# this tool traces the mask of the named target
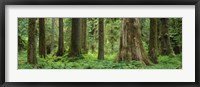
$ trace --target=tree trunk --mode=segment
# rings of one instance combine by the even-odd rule
[[[57,56],[62,56],[64,53],[64,47],[63,34],[63,18],[59,18],[59,40],[58,47]]]
[[[157,53],[158,55],[161,54],[161,36],[162,24],[160,18],[158,18],[157,21]]]
[[[99,60],[103,60],[104,58],[104,19],[103,18],[99,18],[99,41],[98,54],[98,58]]]
[[[71,38],[71,42],[70,51],[68,56],[71,57],[77,57],[81,55],[80,42],[80,19],[78,18],[72,18],[72,29]]]
[[[138,18],[124,18],[123,21],[122,27],[121,31],[120,44],[119,52],[118,61],[124,61],[139,60],[143,63],[147,65],[151,64],[150,63],[150,61],[147,55],[143,46],[142,39],[141,41],[140,28],[140,23]]]
[[[36,48],[35,39],[35,35],[36,27],[35,29],[36,23],[36,19],[35,18],[31,18],[29,19],[28,32],[28,63],[31,64],[36,64],[37,63],[36,54]]]
[[[161,54],[164,55],[174,55],[174,53],[172,49],[169,36],[168,29],[168,19],[166,18],[161,18],[162,27],[161,34]]]
[[[150,32],[149,47],[149,55],[152,62],[156,64],[158,63],[157,58],[157,19],[155,18],[150,18]]]
[[[52,18],[52,29],[51,42],[51,54],[54,50],[54,36],[55,24],[55,18]]]
[[[45,19],[43,18],[39,18],[39,53],[40,57],[44,57],[45,59],[46,52],[45,47],[46,49],[45,40]]]
[[[81,40],[80,38],[81,42],[81,52],[83,53],[87,53],[87,46],[86,41],[87,43],[86,39],[87,31],[86,27],[87,29],[86,25],[87,27],[87,19],[85,18],[80,18],[80,28],[81,30],[80,34],[81,38],[80,36]]]

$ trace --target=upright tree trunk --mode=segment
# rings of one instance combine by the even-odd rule
[[[87,19],[85,18],[80,18],[80,30],[81,28],[80,34],[81,38],[80,36],[81,44],[81,52],[83,53],[87,53],[87,43],[86,45],[87,40],[86,42],[87,28],[86,30],[87,22],[86,24]]]
[[[161,36],[162,24],[160,18],[158,18],[157,21],[157,53],[158,55],[161,54]]]
[[[71,57],[76,57],[81,55],[80,42],[80,19],[78,18],[72,18],[72,29],[71,38],[71,42],[70,51],[68,56]]]
[[[39,18],[39,53],[40,57],[44,57],[44,59],[46,54],[46,50],[45,47],[46,49],[45,40],[45,19],[43,18]]]
[[[168,29],[168,19],[166,18],[162,18],[161,21],[162,25],[161,36],[161,54],[164,55],[174,55],[174,53],[172,49],[169,36]]]
[[[149,47],[149,55],[152,62],[156,64],[158,63],[157,58],[157,19],[155,18],[150,18],[150,32]]]
[[[140,28],[140,22],[138,18],[124,18],[123,21],[122,27],[121,31],[120,44],[119,52],[118,61],[124,61],[139,60],[145,64],[148,65],[150,64],[149,58],[148,57],[143,46],[142,39],[141,41]]]
[[[59,18],[59,40],[58,47],[57,56],[62,56],[64,53],[64,47],[63,34],[63,18]]]
[[[98,58],[99,60],[103,60],[104,58],[104,19],[103,18],[99,18],[99,41],[98,54]]]
[[[54,36],[55,24],[55,18],[52,18],[52,29],[51,33],[52,31],[51,40],[51,54],[54,50]]]
[[[35,34],[36,28],[35,27],[36,23],[36,19],[34,18],[29,18],[28,33],[28,56],[27,54],[28,58],[28,63],[31,64],[36,64],[37,63],[36,54],[36,49],[35,38]]]

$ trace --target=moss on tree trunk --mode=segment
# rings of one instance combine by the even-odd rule
[[[157,19],[155,18],[150,18],[150,31],[149,46],[149,55],[152,62],[156,64],[158,63],[157,58]]]
[[[64,53],[64,47],[63,34],[63,18],[59,18],[59,40],[58,47],[57,56],[62,56]]]
[[[80,38],[81,41],[81,45],[80,43],[81,47],[81,52],[85,54],[86,53],[88,52],[87,43],[86,45],[87,41],[87,28],[86,30],[87,26],[86,28],[87,24],[87,19],[85,18],[80,18],[80,31],[81,29],[80,34],[81,38],[80,36],[81,40]]]
[[[46,51],[45,38],[45,19],[43,18],[39,18],[39,53],[40,57],[44,57],[45,59]]]
[[[143,46],[142,39],[141,41],[140,28],[140,22],[138,18],[124,18],[123,21],[122,29],[121,30],[120,45],[119,52],[118,61],[125,61],[138,60],[142,62],[147,65],[151,64],[150,63],[150,61],[147,55]]]
[[[172,49],[169,36],[168,27],[168,18],[161,18],[162,27],[161,34],[161,54],[164,55],[174,55],[173,49]]]
[[[36,54],[36,49],[35,34],[36,28],[35,27],[36,23],[36,19],[34,18],[29,18],[28,31],[28,56],[27,54],[28,58],[28,63],[31,64],[36,64],[37,63]]]
[[[81,52],[80,41],[80,19],[78,18],[72,18],[72,29],[71,33],[72,31],[71,36],[71,42],[69,54],[68,56],[71,57],[76,57],[81,56]]]
[[[99,41],[98,54],[98,58],[99,60],[103,60],[104,58],[104,19],[103,18],[99,18]]]
[[[162,24],[160,18],[158,18],[157,21],[157,53],[158,55],[161,54],[161,36]]]

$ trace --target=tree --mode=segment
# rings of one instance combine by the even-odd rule
[[[45,59],[46,51],[45,48],[46,50],[45,39],[45,19],[43,18],[39,18],[39,53],[40,57],[44,57]]]
[[[52,18],[52,29],[51,33],[52,31],[51,38],[51,52],[53,52],[54,46],[54,36],[55,24],[55,18]]]
[[[158,18],[157,21],[157,53],[158,55],[161,54],[161,36],[162,24],[160,18]]]
[[[140,22],[138,18],[124,18],[123,21],[121,31],[120,41],[120,45],[119,52],[118,61],[124,61],[139,60],[145,64],[148,65],[150,64],[150,61],[147,55],[143,46],[142,39],[141,41],[140,26]]]
[[[28,56],[27,54],[28,58],[28,63],[31,64],[36,64],[37,63],[36,54],[36,48],[35,39],[35,35],[36,27],[35,29],[36,23],[36,19],[34,18],[29,18],[28,25]]]
[[[78,18],[72,18],[72,26],[71,37],[71,41],[70,50],[68,51],[70,51],[68,56],[71,57],[77,57],[81,55],[80,40],[80,19]]]
[[[57,56],[62,56],[64,53],[64,47],[63,34],[63,18],[59,18],[59,36],[58,47]]]
[[[174,55],[173,49],[172,49],[169,36],[168,27],[168,18],[161,18],[162,27],[161,34],[161,54],[164,55]]]
[[[81,52],[83,53],[87,53],[88,49],[87,50],[87,45],[86,42],[87,44],[86,38],[87,40],[86,36],[87,38],[87,28],[86,30],[87,23],[87,19],[85,18],[80,18],[80,31],[81,29],[80,34],[81,38],[80,36],[81,44]]]
[[[98,58],[99,60],[103,60],[104,58],[104,19],[103,18],[99,18],[99,41],[98,54]]]
[[[150,18],[150,31],[149,46],[149,55],[152,62],[156,64],[158,63],[157,58],[157,19],[155,18]]]

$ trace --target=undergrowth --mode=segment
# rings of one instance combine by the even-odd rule
[[[27,63],[27,55],[26,51],[21,51],[18,56],[18,69],[181,69],[182,67],[182,58],[181,54],[171,57],[169,56],[159,56],[158,59],[159,64],[152,64],[147,66],[142,63],[139,61],[124,62],[116,62],[116,60],[117,54],[115,53],[109,55],[105,55],[104,58],[104,60],[101,60],[101,61],[97,59],[97,53],[92,53],[84,54],[82,58],[76,58],[75,60],[71,58],[68,58],[66,54],[64,56],[60,57],[59,57],[52,55],[51,54],[46,56],[46,58],[39,58],[39,56],[37,56],[37,63],[36,65],[32,65]]]

